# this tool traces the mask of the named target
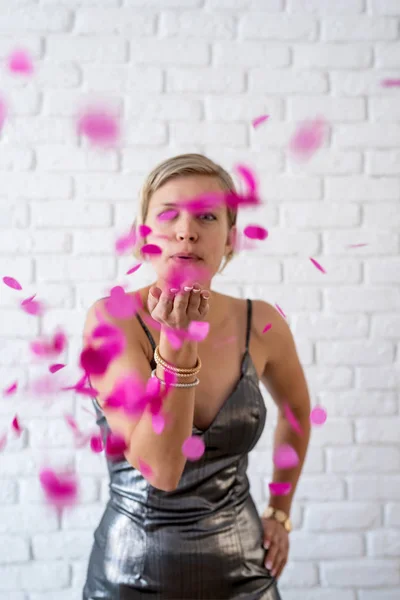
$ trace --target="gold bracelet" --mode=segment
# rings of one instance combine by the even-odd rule
[[[290,533],[292,529],[292,523],[290,518],[283,510],[275,508],[271,506],[267,506],[262,514],[262,518],[268,519],[272,518],[282,524],[286,531]]]
[[[174,366],[167,362],[160,356],[159,351],[159,346],[156,346],[154,353],[154,359],[156,363],[161,365],[165,370],[175,373],[182,377],[186,377],[196,375],[200,370],[202,365],[201,361],[199,357],[197,357],[197,362],[194,368],[179,368]]]

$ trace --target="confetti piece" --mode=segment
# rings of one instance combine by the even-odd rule
[[[149,235],[152,231],[152,230],[148,225],[142,224],[143,225],[139,225],[138,230],[139,236],[144,238],[145,237]]]
[[[0,97],[0,130],[1,130],[6,119],[8,110],[7,107],[7,105],[4,99]]]
[[[20,49],[12,52],[8,58],[8,68],[12,73],[16,73],[24,75],[28,75],[32,74],[33,70],[33,64],[30,56],[27,51]]]
[[[256,225],[249,225],[245,227],[244,231],[244,235],[249,238],[252,239],[265,240],[268,236],[268,231],[264,228],[260,226]]]
[[[267,323],[264,328],[262,332],[263,333],[267,332],[268,331],[272,328],[272,324],[271,323]]]
[[[0,437],[0,451],[1,451],[5,448],[7,441],[7,434],[5,433],[1,436]]]
[[[326,273],[326,272],[322,266],[314,259],[310,257],[310,260],[321,272]]]
[[[193,340],[198,341],[202,341],[206,338],[209,333],[210,326],[209,322],[191,321],[188,328],[188,333],[187,338]]]
[[[128,319],[135,315],[137,311],[137,305],[134,297],[126,293],[125,292],[122,286],[114,286],[110,291],[110,296],[105,301],[105,308],[110,315],[119,319]]]
[[[17,416],[15,416],[12,422],[12,429],[16,432],[18,436],[20,436],[23,430],[21,427]]]
[[[162,253],[162,249],[157,245],[153,244],[145,244],[140,249],[142,254],[155,255],[159,255]]]
[[[254,128],[258,127],[261,124],[266,121],[269,117],[269,115],[265,115],[262,115],[254,119],[253,118],[252,124]]]
[[[39,340],[31,342],[30,347],[31,351],[38,356],[45,358],[60,354],[64,350],[66,346],[67,340],[66,336],[64,332],[60,331],[55,333],[50,341],[44,340]]]
[[[297,159],[307,160],[320,148],[323,143],[327,133],[327,123],[322,119],[314,119],[316,120],[303,122],[295,132],[290,141],[289,146],[290,151]]]
[[[29,298],[22,301],[21,304],[21,309],[28,314],[36,316],[40,316],[44,314],[45,310],[45,305],[41,302],[37,300],[34,300],[34,296]]]
[[[283,495],[287,495],[290,491],[293,485],[289,482],[273,482],[268,484],[271,494],[278,496]]]
[[[49,372],[51,373],[55,373],[65,367],[67,365],[60,363],[55,363],[51,365],[49,365]]]
[[[177,216],[178,212],[177,210],[173,209],[165,211],[164,212],[159,215],[158,215],[157,219],[161,221],[164,221],[171,220]]]
[[[113,459],[120,458],[128,447],[126,443],[124,438],[119,434],[114,433],[110,432],[107,438],[105,451],[107,456]]]
[[[142,263],[139,263],[132,267],[126,272],[126,276],[127,275],[131,274],[137,271],[142,265]]]
[[[93,374],[96,375],[103,375],[106,371],[109,365],[121,352],[121,345],[113,341],[96,348],[90,345],[83,349],[80,355],[80,365],[85,372],[89,375]]]
[[[303,434],[302,430],[298,421],[294,415],[288,403],[286,401],[284,404],[284,413],[285,417],[291,426],[293,430],[300,434]]]
[[[103,448],[103,444],[102,439],[100,434],[95,434],[97,435],[92,435],[90,439],[90,445],[91,449],[94,453],[98,453],[102,452]]]
[[[76,476],[74,474],[67,472],[60,472],[56,473],[53,469],[47,468],[40,470],[39,479],[43,490],[44,490],[47,502],[56,508],[58,512],[63,508],[74,504],[77,499],[78,485]]]
[[[297,466],[299,462],[299,458],[297,452],[293,447],[288,444],[283,444],[278,447],[274,453],[273,460],[276,467],[282,469],[288,469]]]
[[[120,255],[131,250],[135,245],[137,241],[137,236],[134,230],[126,234],[119,237],[115,242],[115,250],[118,255]]]
[[[248,167],[242,164],[235,165],[235,170],[241,175],[250,191],[248,192],[254,193],[257,188],[257,184],[256,177],[253,171]]]
[[[14,383],[4,390],[3,393],[4,396],[8,395],[12,395],[17,389],[18,384],[19,383],[15,382]]]
[[[139,458],[138,461],[139,465],[139,469],[143,476],[146,477],[150,477],[153,475],[153,471],[151,467],[146,462]]]
[[[369,245],[368,243],[360,243],[358,244],[350,244],[346,247],[355,247],[353,248],[359,247],[363,247]]]
[[[314,425],[320,425],[324,424],[327,418],[327,413],[325,409],[319,406],[315,406],[312,410],[310,414],[310,420],[313,426]]]
[[[184,455],[189,460],[194,461],[199,459],[203,455],[205,450],[205,446],[204,442],[202,438],[198,436],[191,436],[185,440],[182,446],[182,451]]]
[[[9,287],[18,290],[22,290],[22,287],[18,281],[12,277],[5,276],[4,278],[3,276],[3,282]]]
[[[119,138],[120,132],[116,116],[111,113],[109,109],[103,108],[90,108],[85,110],[77,120],[77,133],[84,135],[89,139],[92,144],[101,146],[115,144]]]
[[[160,414],[155,414],[157,415],[152,415],[152,423],[153,429],[156,434],[161,434],[164,429],[166,424],[166,420],[164,416]]]
[[[385,87],[400,87],[400,78],[398,79],[386,79],[382,81],[382,86]]]
[[[286,318],[286,316],[284,312],[277,303],[276,305],[275,303],[275,305],[277,309],[284,318]]]

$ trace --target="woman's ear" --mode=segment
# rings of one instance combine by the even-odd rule
[[[231,251],[235,250],[236,246],[238,230],[237,232],[237,226],[233,225],[228,233],[228,238],[227,242],[228,250]]]

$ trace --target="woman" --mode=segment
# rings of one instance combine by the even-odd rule
[[[237,235],[236,211],[222,203],[194,214],[182,200],[236,190],[229,173],[201,154],[186,154],[162,162],[149,175],[141,191],[137,226],[145,224],[152,229],[143,243],[159,245],[162,252],[149,258],[158,277],[154,284],[133,292],[140,306],[135,318],[122,320],[108,315],[102,298],[88,312],[84,332],[86,345],[100,315],[126,334],[126,350],[111,363],[103,376],[91,376],[92,384],[99,394],[94,402],[104,441],[111,430],[123,436],[128,447],[121,461],[107,460],[110,477],[110,498],[95,534],[83,595],[83,600],[152,598],[163,599],[250,599],[279,600],[277,581],[288,558],[291,502],[305,457],[309,438],[310,403],[307,387],[289,327],[273,306],[261,300],[245,300],[218,293],[212,289],[212,277],[232,259]],[[274,445],[291,444],[300,458],[297,466],[283,470],[274,468],[273,482],[291,482],[291,490],[287,495],[270,495],[270,503],[261,519],[250,494],[247,474],[248,454],[262,435],[267,411],[258,385],[261,379],[280,409]],[[167,371],[178,375],[164,403],[167,424],[161,434],[155,433],[149,412],[134,418],[103,404],[120,377],[135,370],[146,381],[153,375],[163,382]],[[186,339],[178,350],[166,332],[176,329],[186,330],[191,321],[208,321],[209,333],[202,342]],[[183,269],[189,264],[199,268],[199,280],[189,289],[170,290],[168,277],[172,269]],[[200,436],[206,448],[199,460],[186,460],[181,444],[192,435]],[[301,437],[285,418],[286,402],[302,429]],[[142,475],[143,462],[153,470]],[[262,333],[267,322],[273,325],[267,333]]]

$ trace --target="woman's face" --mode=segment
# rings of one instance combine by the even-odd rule
[[[217,178],[212,176],[193,175],[177,177],[167,182],[154,193],[150,200],[146,223],[152,230],[145,242],[158,245],[162,250],[162,254],[151,256],[150,260],[158,275],[162,280],[167,275],[169,268],[177,267],[190,264],[200,269],[204,267],[210,275],[204,283],[210,283],[213,276],[218,272],[223,257],[233,247],[236,230],[235,225],[229,230],[226,204],[222,202],[210,207],[199,209],[194,212],[181,204],[183,202],[196,198],[201,195],[211,193],[223,194],[223,190]],[[192,259],[184,259],[177,256],[185,253],[193,253],[197,257]]]

